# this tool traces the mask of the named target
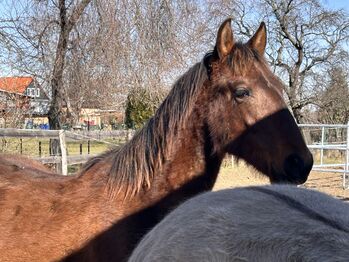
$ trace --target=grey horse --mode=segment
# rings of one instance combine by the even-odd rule
[[[284,185],[274,185],[270,186],[238,188],[206,193],[189,200],[173,211],[144,237],[130,257],[128,262],[173,261],[189,261],[193,262],[210,261],[264,261],[268,262],[277,261],[349,261],[349,207],[347,203],[316,191]]]

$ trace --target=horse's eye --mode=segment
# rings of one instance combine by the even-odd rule
[[[239,100],[241,100],[249,96],[250,96],[250,90],[249,90],[246,88],[239,88],[235,90],[234,93],[234,97]]]

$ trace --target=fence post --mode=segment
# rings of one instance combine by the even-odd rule
[[[347,128],[346,145],[346,154],[345,167],[345,171],[343,175],[343,188],[347,188],[346,181],[348,179],[347,175],[348,177],[349,169],[349,120],[347,124]]]
[[[20,140],[20,154],[23,154],[23,141],[21,137]]]
[[[65,132],[64,130],[60,130],[59,133],[59,137],[61,153],[61,171],[62,175],[68,175],[67,158],[66,142],[65,139]]]
[[[323,155],[324,139],[325,132],[325,128],[323,125],[321,135],[321,143],[320,158],[320,164],[322,167],[323,163]]]
[[[40,140],[38,145],[39,147],[39,157],[43,156],[42,155],[42,144]]]

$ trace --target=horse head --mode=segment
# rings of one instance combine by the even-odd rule
[[[213,52],[206,56],[205,63],[209,77],[208,84],[210,91],[208,96],[209,102],[206,112],[209,131],[217,151],[224,151],[244,160],[269,177],[271,182],[283,182],[300,184],[305,182],[312,167],[313,159],[311,154],[307,147],[298,127],[283,98],[283,84],[275,74],[271,71],[264,58],[267,39],[266,26],[262,22],[255,34],[245,43],[235,42],[231,26],[231,20],[227,19],[219,28],[215,47]]]

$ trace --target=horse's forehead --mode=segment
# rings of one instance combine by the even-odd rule
[[[243,74],[238,76],[235,76],[235,78],[248,82],[252,83],[257,86],[263,86],[271,88],[269,89],[274,89],[274,88],[280,91],[282,90],[283,84],[280,79],[276,76],[264,62],[256,61],[254,61],[250,66],[247,71]]]
[[[257,73],[260,80],[263,79],[266,83],[266,85],[270,88],[274,88],[282,92],[283,86],[283,84],[281,80],[270,70],[268,66],[260,63],[259,63],[255,65],[255,69]]]
[[[245,65],[238,64],[232,65],[225,64],[221,66],[220,71],[217,75],[218,75],[217,81],[221,82],[221,83],[225,82],[234,81],[243,81],[247,82],[260,80],[266,78],[267,74],[263,71],[265,70],[256,64],[258,63],[250,63]]]
[[[283,88],[283,84],[281,81],[271,70],[264,59],[260,57],[257,57],[249,52],[246,52],[234,51],[240,55],[236,56],[232,53],[230,57],[223,62],[219,62],[213,65],[213,71],[211,76],[213,80],[214,86],[217,85],[224,86],[229,83],[239,81],[252,88],[262,88],[264,87],[271,91],[277,91],[278,94],[282,96]]]

